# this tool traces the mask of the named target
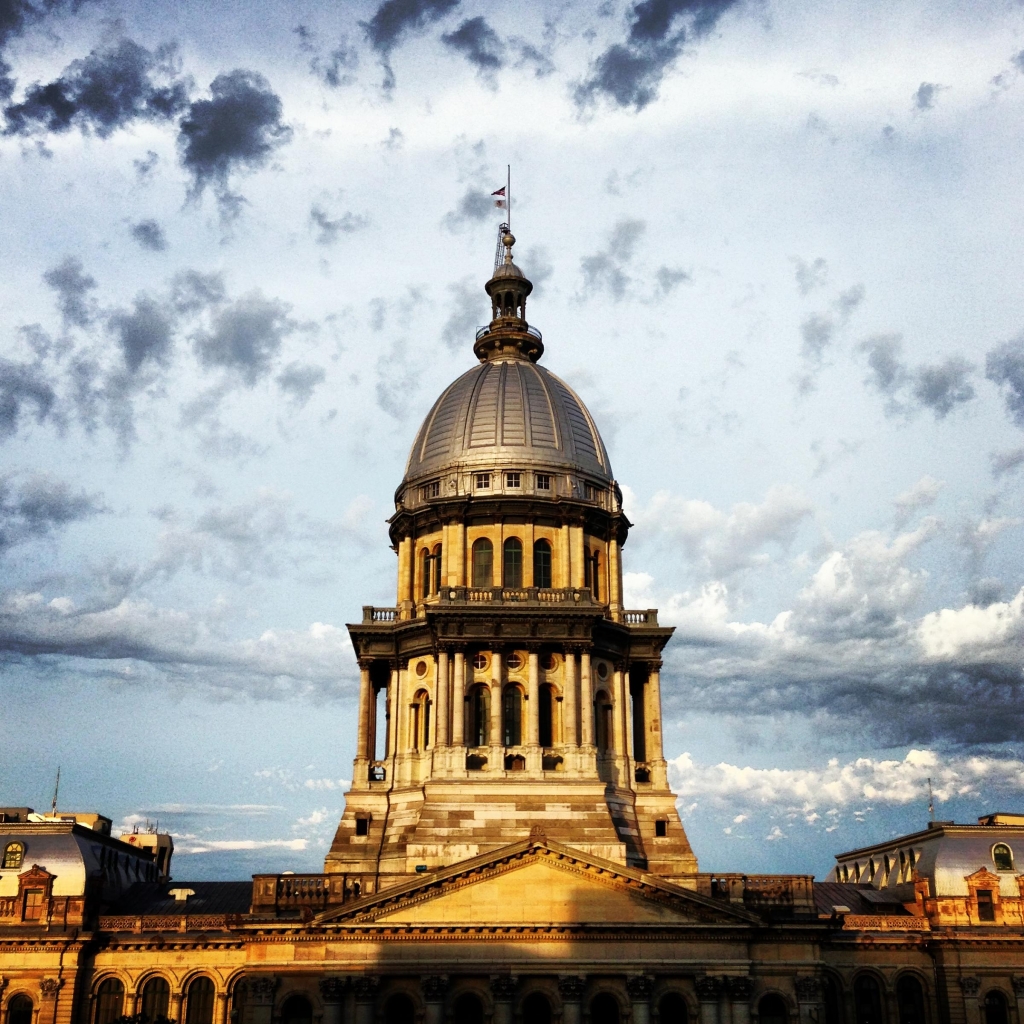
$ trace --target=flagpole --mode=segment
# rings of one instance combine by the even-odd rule
[[[507,182],[506,197],[509,231],[511,234],[511,199],[510,176],[510,163],[507,167]]]

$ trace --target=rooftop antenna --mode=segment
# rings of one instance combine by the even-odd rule
[[[934,822],[935,819],[934,814],[934,807],[932,785],[932,781],[930,777],[928,777],[927,782],[928,782],[929,802],[929,818],[930,822]]]
[[[54,794],[52,799],[51,812],[52,816],[56,816],[59,787],[60,775],[60,766],[58,766]]]

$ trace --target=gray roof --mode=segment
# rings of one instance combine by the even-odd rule
[[[582,473],[610,483],[613,478],[607,452],[593,419],[577,395],[563,381],[543,367],[521,358],[492,359],[471,369],[450,385],[435,403],[419,431],[407,463],[405,480],[417,480],[458,469],[518,467]]]
[[[165,915],[235,913],[244,914],[249,912],[252,896],[252,882],[184,882],[175,880],[167,883],[137,883],[127,890],[119,899],[112,903],[107,912],[116,915]],[[182,901],[176,900],[170,893],[175,889],[193,890],[195,894]]]

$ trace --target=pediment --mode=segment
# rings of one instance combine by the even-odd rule
[[[646,873],[604,861],[545,840],[529,840],[450,867],[322,915],[317,923],[372,924],[405,927],[564,927],[587,926],[618,927],[641,926],[732,925],[753,923],[758,919],[749,912],[662,881]]]

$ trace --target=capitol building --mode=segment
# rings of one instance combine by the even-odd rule
[[[1024,815],[995,812],[970,825],[939,821],[877,846],[839,853],[827,881],[808,875],[749,875],[697,862],[669,785],[662,742],[662,654],[674,630],[659,624],[657,609],[629,609],[623,604],[623,552],[631,527],[598,425],[574,391],[542,365],[545,342],[526,316],[532,285],[513,257],[514,238],[505,227],[488,292],[492,320],[470,340],[477,362],[440,394],[414,438],[389,525],[397,563],[394,605],[366,607],[350,630],[360,678],[353,783],[321,874],[265,874],[234,882],[187,882],[173,877],[171,837],[152,834],[116,836],[102,814],[37,814],[29,808],[0,808],[0,1024],[155,1024],[645,1024],[1024,1024],[1024,860]]]

